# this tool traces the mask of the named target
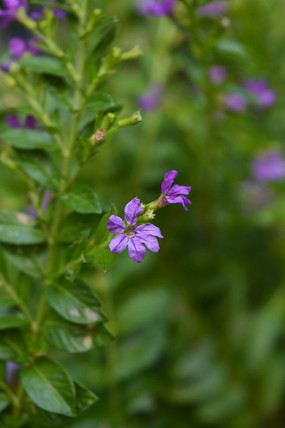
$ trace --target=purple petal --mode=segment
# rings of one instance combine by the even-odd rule
[[[218,18],[224,15],[227,11],[229,6],[228,2],[224,1],[214,1],[198,8],[197,12],[200,17],[213,18],[213,19]]]
[[[128,224],[132,226],[133,225],[137,222],[138,216],[140,214],[143,212],[143,209],[141,205],[140,199],[136,198],[132,200],[125,206],[124,214],[125,212],[125,218]]]
[[[109,218],[109,220],[111,221],[107,222],[107,227],[109,231],[110,232],[115,234],[124,232],[125,228],[125,225],[123,220],[119,217],[115,215],[111,215]]]
[[[8,126],[15,128],[21,128],[23,127],[18,117],[14,115],[9,115],[7,116],[6,117],[6,122]]]
[[[177,175],[178,175],[178,172],[176,170],[172,170],[168,172],[164,175],[164,181],[162,182],[161,189],[161,193],[163,194],[168,191]]]
[[[171,196],[167,198],[167,202],[173,204],[173,203],[177,203],[181,204],[184,208],[185,210],[189,210],[188,209],[186,206],[186,204],[191,204],[191,201],[184,196],[183,195],[181,196]]]
[[[157,226],[150,224],[145,224],[138,226],[136,229],[136,235],[140,236],[141,237],[143,235],[150,235],[160,237],[158,238],[163,238],[163,237],[160,230]]]
[[[134,238],[130,239],[128,243],[128,249],[130,258],[135,262],[138,263],[142,262],[146,254],[146,250],[144,246],[140,241],[141,240]]]
[[[111,240],[111,241],[109,245],[110,251],[112,253],[120,254],[121,253],[125,250],[126,247],[128,242],[128,238],[123,234],[121,234],[116,236]]]
[[[153,252],[157,253],[159,250],[159,245],[158,241],[156,237],[151,235],[147,235],[143,234],[144,235],[136,235],[135,240],[140,242],[143,244],[145,244],[148,249]]]
[[[191,190],[191,186],[181,186],[176,184],[169,190],[168,195],[170,196],[179,195],[179,194],[183,195],[187,195],[189,194]]]

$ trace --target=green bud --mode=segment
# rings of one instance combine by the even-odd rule
[[[131,117],[118,121],[118,127],[123,127],[133,125],[135,125],[139,123],[143,120],[141,115],[140,111],[136,111]]]
[[[93,136],[92,134],[91,141],[95,144],[103,141],[106,135],[106,133],[105,129],[102,128],[98,128],[95,133]]]
[[[24,26],[30,30],[34,30],[37,28],[37,24],[34,20],[30,19],[26,13],[25,9],[21,8],[19,8],[18,10],[17,8],[16,16],[19,22],[21,22]]]
[[[139,45],[136,45],[135,47],[128,51],[121,54],[121,60],[123,61],[135,59],[141,56],[143,53]]]

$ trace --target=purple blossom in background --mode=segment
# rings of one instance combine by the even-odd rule
[[[142,0],[138,3],[137,8],[137,10],[139,14],[144,16],[145,15],[151,14],[155,16],[158,16],[169,15],[173,13],[176,1],[177,0]]]
[[[224,98],[224,102],[227,108],[231,111],[237,113],[244,113],[246,110],[248,106],[248,100],[246,96],[240,93],[228,93]]]
[[[254,104],[258,107],[261,108],[267,108],[274,104],[276,100],[276,96],[275,92],[271,89],[269,88],[268,83],[265,79],[261,79],[255,80],[251,79],[247,79],[244,84],[245,89],[251,94],[254,96],[255,100]]]
[[[142,95],[137,99],[138,104],[141,109],[146,111],[149,110],[154,110],[159,107],[162,101],[163,90],[163,86],[159,83],[156,82],[151,85],[151,88],[149,92]]]
[[[269,150],[256,158],[252,163],[251,169],[254,177],[258,180],[262,182],[269,182],[280,181],[285,178],[285,160],[281,155],[280,150]]]
[[[227,71],[225,67],[216,65],[209,68],[208,72],[208,76],[211,83],[215,85],[218,85],[224,82],[227,76]]]
[[[14,379],[16,374],[20,368],[21,367],[19,364],[9,361],[7,361],[6,366],[6,382],[7,384],[11,384],[12,383]]]
[[[226,13],[228,9],[229,3],[225,1],[214,1],[210,3],[200,7],[197,10],[197,14],[201,17],[210,18],[215,19],[221,17]]]
[[[109,244],[110,252],[118,254],[123,252],[128,245],[128,250],[130,258],[135,262],[138,263],[142,262],[146,254],[146,250],[145,245],[151,252],[159,252],[159,246],[157,237],[163,238],[159,228],[149,223],[136,226],[138,220],[138,216],[143,213],[143,209],[140,200],[136,198],[132,200],[126,205],[124,210],[127,227],[124,222],[119,216],[111,215],[107,224],[107,227],[110,232],[116,234]]]
[[[185,206],[191,204],[190,200],[184,195],[188,195],[191,190],[191,186],[181,186],[176,184],[172,186],[174,179],[177,177],[178,173],[176,170],[171,170],[164,175],[164,180],[161,185],[162,201],[161,200],[162,206],[175,203],[179,203],[183,206],[185,210],[189,209]]]
[[[42,18],[43,17],[44,7],[42,6],[37,6],[31,14],[30,12],[30,18],[36,21]],[[60,8],[55,8],[53,9],[55,18],[60,19],[65,19],[67,15],[67,13],[63,10]],[[47,0],[50,1],[52,3],[56,1],[57,0]]]
[[[253,180],[245,180],[241,185],[241,189],[242,195],[246,198],[247,204],[246,208],[250,211],[255,210],[269,204],[273,202],[274,198],[274,193],[265,183],[257,182]]]
[[[18,117],[18,116],[13,115],[9,115],[5,117],[7,125],[13,128],[26,129],[41,129],[38,124],[37,120],[33,117],[35,116],[29,115],[27,116],[23,125]]]
[[[18,37],[14,37],[10,39],[9,44],[9,50],[11,53],[13,59],[20,59],[26,50],[26,43],[24,39]]]
[[[42,52],[40,48],[39,49],[35,43],[40,42],[40,40],[36,37],[31,37],[27,42],[27,50],[33,55],[40,55]]]
[[[19,8],[24,8],[26,11],[28,7],[27,2],[27,0],[3,0],[2,2],[5,7],[5,9],[0,9],[0,18],[2,18],[2,28],[6,28],[8,24],[16,18],[16,13]]]

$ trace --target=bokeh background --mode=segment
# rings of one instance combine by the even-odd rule
[[[107,346],[83,355],[81,360],[58,353],[58,357],[75,376],[99,395],[100,401],[79,422],[67,424],[71,428],[283,428],[285,424],[285,198],[285,157],[284,146],[285,124],[285,49],[285,4],[283,0],[229,0],[227,11],[218,17],[201,16],[197,11],[206,1],[177,1],[173,16],[140,15],[135,0],[98,0],[97,4],[106,14],[118,16],[119,23],[112,28],[113,45],[129,49],[138,43],[144,53],[139,59],[123,65],[107,83],[106,90],[124,107],[122,115],[128,116],[140,108],[144,122],[110,138],[93,163],[86,167],[81,180],[93,184],[106,208],[114,201],[120,213],[127,202],[136,196],[146,203],[158,198],[163,175],[174,168],[179,172],[177,184],[193,186],[190,196],[192,205],[187,213],[180,205],[170,205],[157,213],[155,224],[161,228],[164,239],[160,241],[161,250],[157,255],[149,253],[141,265],[134,264],[126,254],[119,255],[111,272],[105,275],[99,270],[85,272],[101,296],[110,321],[109,327],[117,338]],[[19,196],[21,185],[5,166],[0,165],[1,192],[0,208],[26,210],[27,200]],[[17,103],[5,88],[1,88],[1,115]],[[2,36],[1,59],[7,55],[5,40],[23,30],[14,23]],[[62,38],[66,30],[62,23]]]

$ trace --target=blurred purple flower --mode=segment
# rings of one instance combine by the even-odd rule
[[[240,93],[227,93],[224,98],[224,102],[227,108],[231,111],[237,113],[244,113],[246,110],[248,106],[248,100],[246,96]]]
[[[28,52],[29,52],[33,55],[40,55],[42,52],[40,48],[39,49],[35,43],[40,42],[40,41],[41,40],[36,37],[31,37],[27,42],[27,48]]]
[[[251,167],[253,176],[258,180],[262,182],[269,182],[280,181],[285,178],[285,161],[281,154],[280,150],[268,150],[268,151],[257,157],[252,163]]]
[[[137,8],[137,10],[139,14],[144,16],[145,15],[151,14],[155,16],[158,16],[169,15],[173,13],[176,1],[177,0],[142,0],[138,3]]]
[[[208,76],[211,83],[215,85],[218,85],[224,82],[227,76],[227,71],[225,67],[216,65],[209,68],[208,72]]]
[[[164,181],[162,182],[161,189],[162,196],[161,205],[164,206],[169,204],[178,203],[183,206],[185,210],[189,209],[185,206],[191,204],[190,200],[184,196],[189,194],[191,190],[191,186],[181,186],[176,184],[172,186],[174,179],[177,177],[178,173],[176,170],[171,170],[164,175]]]
[[[247,203],[246,209],[250,211],[255,210],[271,203],[274,199],[274,193],[265,183],[257,182],[253,180],[245,180],[241,185],[241,192],[246,199]]]
[[[159,83],[157,82],[152,84],[149,92],[142,95],[137,99],[138,104],[141,109],[146,111],[149,110],[154,110],[159,107],[162,101],[163,90],[163,86]]]
[[[251,94],[253,95],[255,99],[254,103],[257,107],[262,108],[267,108],[274,104],[276,100],[276,96],[275,92],[271,89],[269,88],[268,83],[265,79],[261,79],[255,80],[251,79],[247,79],[244,84],[245,89]]]
[[[6,366],[6,382],[7,384],[11,384],[12,383],[14,379],[16,374],[22,365],[15,363],[11,361],[7,361]]]
[[[13,59],[17,59],[21,58],[24,53],[26,49],[26,44],[25,40],[19,37],[14,37],[10,39],[9,44],[9,50],[11,53]]]
[[[200,17],[211,18],[213,19],[218,18],[222,16],[227,12],[229,4],[227,1],[214,1],[198,8],[197,13]]]
[[[6,121],[7,125],[13,128],[26,129],[43,129],[41,128],[40,128],[36,119],[34,116],[30,115],[27,116],[24,123],[22,124],[19,119],[18,116],[13,115],[10,115],[6,116]]]
[[[36,21],[42,18],[43,17],[44,7],[42,6],[37,6],[34,10],[34,11],[30,13],[30,18]],[[57,7],[53,9],[55,18],[60,19],[65,19],[67,15],[67,13],[62,9]],[[57,0],[47,0],[50,1],[52,3],[56,1]]]
[[[16,13],[19,8],[24,8],[26,11],[27,7],[28,9],[27,0],[3,0],[2,2],[5,8],[6,9],[0,9],[0,18],[2,18],[2,28],[6,28],[8,24],[16,18]]]
[[[146,254],[146,250],[145,245],[151,252],[159,252],[159,246],[157,237],[163,238],[159,228],[149,223],[136,226],[139,214],[142,214],[143,210],[140,200],[136,198],[130,201],[125,207],[125,220],[127,224],[119,217],[111,214],[107,227],[110,232],[116,234],[109,244],[110,252],[118,254],[123,252],[128,245],[128,250],[130,258],[137,263],[141,263]]]

